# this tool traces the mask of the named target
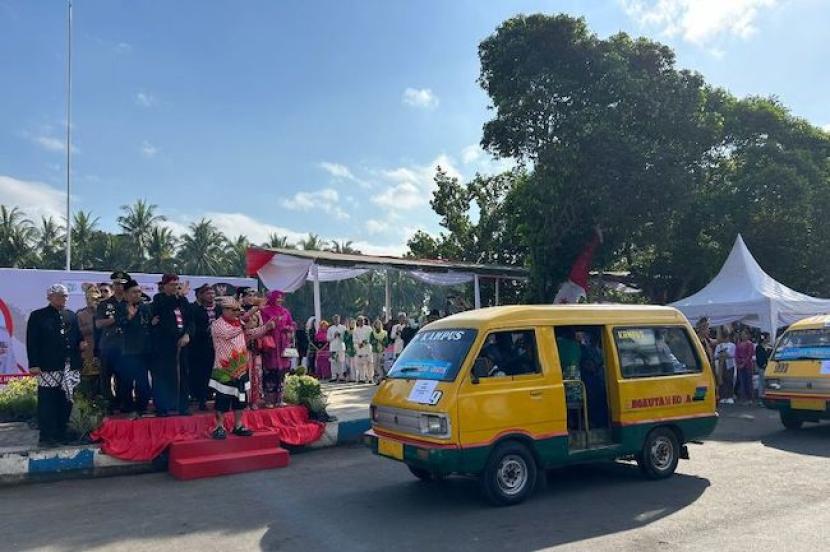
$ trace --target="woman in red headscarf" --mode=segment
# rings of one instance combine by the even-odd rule
[[[281,402],[282,398],[282,382],[286,372],[290,369],[291,359],[285,355],[286,349],[293,347],[293,336],[296,326],[289,310],[283,306],[284,294],[280,291],[275,290],[268,293],[266,305],[262,310],[262,318],[264,323],[275,321],[274,329],[268,334],[272,339],[264,341],[263,350],[263,379],[266,402],[266,406],[270,407]]]

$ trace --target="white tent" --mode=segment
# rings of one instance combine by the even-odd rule
[[[747,248],[743,239],[739,234],[730,254],[717,276],[698,293],[672,304],[686,315],[693,324],[703,317],[708,317],[713,326],[736,322],[759,328],[774,336],[778,328],[812,315],[830,313],[830,300],[815,298],[795,291],[778,282],[765,273]]]

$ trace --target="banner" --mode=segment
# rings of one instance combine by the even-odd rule
[[[26,350],[26,326],[30,312],[47,305],[46,291],[52,284],[61,283],[69,289],[67,308],[76,311],[86,306],[83,284],[109,283],[110,272],[62,271],[15,269],[0,268],[0,386],[11,378],[28,374],[28,364]],[[218,295],[233,294],[238,286],[257,287],[256,279],[215,276],[193,276],[181,275],[180,280],[187,291],[190,302],[195,299],[193,290],[206,283],[214,286]],[[132,273],[132,277],[140,284],[144,293],[152,297],[158,292],[159,274]]]

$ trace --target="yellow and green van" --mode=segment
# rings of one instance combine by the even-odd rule
[[[674,474],[679,458],[688,458],[687,444],[711,434],[717,422],[714,379],[707,357],[684,315],[669,307],[602,305],[558,305],[554,306],[506,306],[469,311],[434,322],[422,328],[398,358],[371,404],[372,427],[364,438],[374,453],[405,463],[416,477],[426,480],[457,474],[478,476],[485,497],[497,504],[519,503],[533,491],[539,471],[569,464],[633,457],[647,477],[658,479]]]
[[[764,374],[764,389],[763,402],[769,408],[779,411],[782,423],[788,429],[799,429],[805,422],[817,422],[823,419],[830,419],[830,331],[830,315],[807,318],[791,325],[777,341],[774,352]]]

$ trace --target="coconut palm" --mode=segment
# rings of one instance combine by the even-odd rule
[[[152,228],[147,245],[147,258],[144,264],[144,271],[154,273],[164,273],[174,271],[176,259],[176,248],[178,240],[170,228],[156,226]]]
[[[99,218],[93,216],[91,212],[77,211],[73,217],[73,223],[71,231],[72,243],[72,268],[80,270],[89,269],[93,263],[91,246],[92,242],[92,237],[98,226]]]
[[[329,249],[331,252],[343,254],[356,254],[358,255],[362,253],[353,247],[353,242],[350,240],[337,242],[336,240],[331,242],[331,246]]]
[[[181,269],[188,274],[199,275],[216,275],[222,272],[222,264],[224,248],[227,241],[224,235],[208,220],[202,218],[199,222],[190,224],[190,232],[182,237],[182,243],[178,256]]]
[[[124,234],[127,235],[135,246],[135,253],[139,259],[145,259],[146,255],[147,247],[152,229],[160,223],[166,221],[166,217],[156,213],[157,205],[153,204],[149,204],[146,200],[141,199],[136,201],[133,205],[125,205],[120,208],[124,211],[124,214],[118,217],[117,221]]]
[[[297,247],[295,245],[289,242],[287,236],[280,236],[275,233],[269,235],[268,241],[263,244],[263,247],[281,249],[294,249]]]
[[[19,208],[15,207],[10,209],[4,205],[0,205],[0,266],[4,266],[17,268],[30,267],[34,263],[33,254],[33,246],[37,236],[34,225]]]
[[[328,243],[327,241],[321,239],[319,235],[311,233],[309,233],[308,237],[300,241],[298,245],[302,249],[308,251],[322,251],[326,250]]]
[[[40,261],[38,264],[40,268],[49,269],[58,269],[64,267],[65,241],[65,236],[64,227],[55,221],[54,217],[50,217],[42,216],[40,224],[37,230],[37,241],[35,245],[35,249]]]
[[[224,273],[227,275],[245,277],[247,268],[247,253],[248,249],[251,245],[247,237],[241,235],[232,241],[228,241],[225,248],[224,257]]]
[[[94,270],[109,272],[116,270],[124,270],[131,271],[137,269],[137,258],[134,252],[134,245],[130,237],[122,234],[112,234],[97,230],[92,233],[90,251],[92,266]]]

